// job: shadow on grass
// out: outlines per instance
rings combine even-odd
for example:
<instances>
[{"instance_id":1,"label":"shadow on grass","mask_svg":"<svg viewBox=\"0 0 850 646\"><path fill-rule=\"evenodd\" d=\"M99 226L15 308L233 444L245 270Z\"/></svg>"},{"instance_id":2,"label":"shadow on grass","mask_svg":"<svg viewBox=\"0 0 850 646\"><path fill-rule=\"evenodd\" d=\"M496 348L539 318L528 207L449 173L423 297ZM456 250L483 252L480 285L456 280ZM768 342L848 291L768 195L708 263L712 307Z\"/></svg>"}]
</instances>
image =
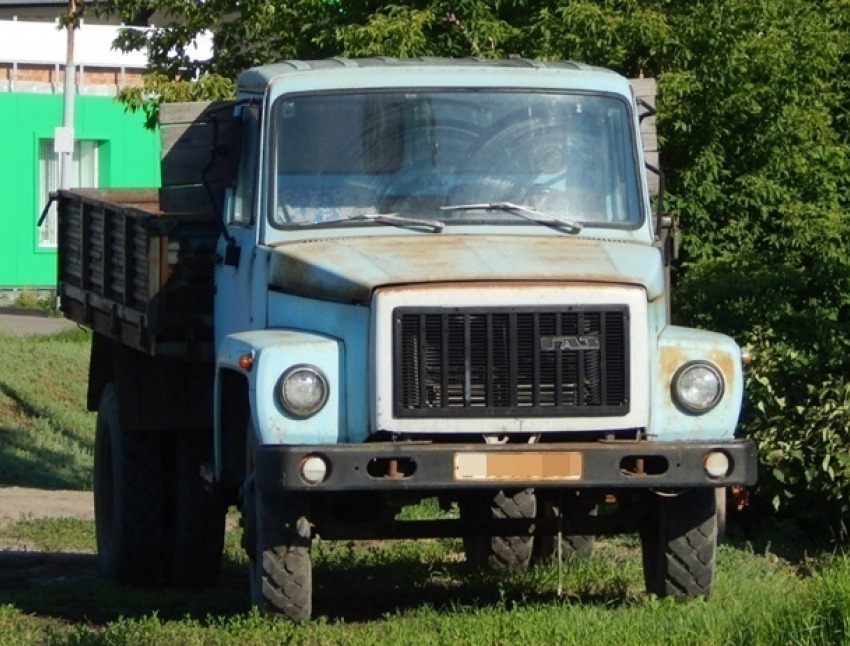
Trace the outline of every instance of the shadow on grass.
<instances>
[{"instance_id":1,"label":"shadow on grass","mask_svg":"<svg viewBox=\"0 0 850 646\"><path fill-rule=\"evenodd\" d=\"M556 602L557 598L555 591L528 581L524 575L501 575L473 571L464 563L423 563L411 560L385 564L331 569L317 568L314 584L314 615L324 617L332 621L357 622L371 621L425 607L431 608L440 613L452 612L461 608L499 608L510 609L527 605ZM626 596L613 590L609 593L594 593L567 591L565 596L573 603L596 605L611 607L626 603Z\"/></svg>"},{"instance_id":2,"label":"shadow on grass","mask_svg":"<svg viewBox=\"0 0 850 646\"><path fill-rule=\"evenodd\" d=\"M156 613L161 619L176 620L191 617L202 619L210 615L219 616L236 615L247 611L247 576L237 564L225 563L218 585L206 590L195 591L125 586L101 579L98 573L97 555L93 554L80 554L0 551L0 604L11 604L23 612L41 618L73 623L83 622L94 625L102 625L120 618L137 618Z\"/></svg>"},{"instance_id":3,"label":"shadow on grass","mask_svg":"<svg viewBox=\"0 0 850 646\"><path fill-rule=\"evenodd\" d=\"M0 382L0 392L11 400L23 416L33 419L44 418L48 421L53 431L67 439L78 447L81 451L91 451L93 447L90 441L85 441L80 438L76 432L62 425L59 421L55 419L51 412L43 407L40 407L29 401L27 397L14 387L6 382Z\"/></svg>"},{"instance_id":4,"label":"shadow on grass","mask_svg":"<svg viewBox=\"0 0 850 646\"><path fill-rule=\"evenodd\" d=\"M810 559L832 553L843 543L836 537L827 535L816 527L807 527L797 519L776 517L771 511L763 509L755 509L731 515L729 529L724 542L733 547L759 555L773 555L792 565L804 567Z\"/></svg>"},{"instance_id":5,"label":"shadow on grass","mask_svg":"<svg viewBox=\"0 0 850 646\"><path fill-rule=\"evenodd\" d=\"M0 552L0 604L11 604L23 612L45 620L101 626L120 618L138 618L155 613L162 620L182 620L188 617L201 621L214 617L232 617L249 612L246 565L226 560L218 584L212 589L193 591L123 586L99 579L96 555L30 552ZM441 612L451 612L459 608L510 608L527 604L553 602L556 598L554 592L541 592L520 577L502 576L470 572L464 563L423 563L411 556L380 564L330 565L319 563L314 569L314 617L346 622L366 622L425 607ZM610 606L625 602L624 595L615 594L571 594L571 602Z\"/></svg>"},{"instance_id":6,"label":"shadow on grass","mask_svg":"<svg viewBox=\"0 0 850 646\"><path fill-rule=\"evenodd\" d=\"M53 450L42 447L33 447L30 441L31 434L19 428L0 427L0 485L38 488L43 489L88 489L92 486L90 469L75 469L70 465L66 451L62 449Z\"/></svg>"}]
</instances>

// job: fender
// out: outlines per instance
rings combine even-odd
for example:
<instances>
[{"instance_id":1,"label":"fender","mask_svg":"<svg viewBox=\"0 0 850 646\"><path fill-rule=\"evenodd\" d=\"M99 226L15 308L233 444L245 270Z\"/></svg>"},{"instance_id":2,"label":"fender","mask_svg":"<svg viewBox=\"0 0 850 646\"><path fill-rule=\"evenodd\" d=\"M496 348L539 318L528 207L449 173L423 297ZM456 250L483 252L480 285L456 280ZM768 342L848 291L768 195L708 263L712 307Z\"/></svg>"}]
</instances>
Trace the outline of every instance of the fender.
<instances>
[{"instance_id":1,"label":"fender","mask_svg":"<svg viewBox=\"0 0 850 646\"><path fill-rule=\"evenodd\" d=\"M227 434L225 416L222 412L227 402L222 400L234 391L226 387L227 375L241 374L247 384L250 424L257 444L335 444L347 441L344 400L345 395L341 376L344 372L344 346L340 340L318 334L286 329L271 329L237 333L224 338L219 349L216 365L216 408L215 425L216 447L216 471L221 474L222 462L222 447L227 443L224 439ZM327 379L329 391L327 403L320 411L308 418L301 418L293 415L284 409L277 394L280 378L288 369L299 364L309 364L319 369Z\"/></svg>"},{"instance_id":2,"label":"fender","mask_svg":"<svg viewBox=\"0 0 850 646\"><path fill-rule=\"evenodd\" d=\"M743 369L740 349L733 339L724 335L711 332L675 326L667 326L658 337L658 347L651 365L652 383L651 421L648 430L649 439L660 440L706 440L729 439L733 437L740 413L743 394ZM704 361L715 366L723 376L724 390L722 398L715 408L701 415L690 413L682 409L675 403L672 391L672 383L675 373L685 364L694 361Z\"/></svg>"}]
</instances>

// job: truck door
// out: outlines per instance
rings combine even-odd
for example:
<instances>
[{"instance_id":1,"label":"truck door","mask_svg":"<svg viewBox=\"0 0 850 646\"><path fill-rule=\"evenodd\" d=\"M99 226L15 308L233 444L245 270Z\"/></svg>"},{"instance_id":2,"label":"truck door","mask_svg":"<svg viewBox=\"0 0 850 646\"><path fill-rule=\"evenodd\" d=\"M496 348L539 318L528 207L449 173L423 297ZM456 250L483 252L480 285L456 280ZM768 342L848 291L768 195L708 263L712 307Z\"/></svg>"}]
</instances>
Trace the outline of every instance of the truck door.
<instances>
[{"instance_id":1,"label":"truck door","mask_svg":"<svg viewBox=\"0 0 850 646\"><path fill-rule=\"evenodd\" d=\"M228 190L223 213L226 235L221 237L215 276L216 291L214 313L215 347L218 348L224 336L237 332L261 327L265 322L265 299L262 293L254 294L254 269L258 241L257 172L259 165L259 107L253 103L236 108L240 135L237 144L240 148L238 169L234 186Z\"/></svg>"}]
</instances>

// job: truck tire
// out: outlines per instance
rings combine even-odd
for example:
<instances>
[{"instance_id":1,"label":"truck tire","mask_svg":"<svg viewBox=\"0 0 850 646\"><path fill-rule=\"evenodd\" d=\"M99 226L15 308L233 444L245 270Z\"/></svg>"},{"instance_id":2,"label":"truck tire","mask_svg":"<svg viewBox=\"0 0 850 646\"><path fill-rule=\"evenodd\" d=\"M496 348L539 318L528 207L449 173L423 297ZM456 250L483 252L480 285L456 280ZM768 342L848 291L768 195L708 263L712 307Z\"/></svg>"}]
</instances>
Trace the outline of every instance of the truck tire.
<instances>
[{"instance_id":1,"label":"truck tire","mask_svg":"<svg viewBox=\"0 0 850 646\"><path fill-rule=\"evenodd\" d=\"M120 426L118 402L114 385L110 383L103 390L97 416L94 459L94 505L99 567L102 576L126 584L144 585L157 583L161 576L163 559L162 544L164 517L163 501L164 483L164 465L161 436L157 433L123 431Z\"/></svg>"},{"instance_id":2,"label":"truck tire","mask_svg":"<svg viewBox=\"0 0 850 646\"><path fill-rule=\"evenodd\" d=\"M641 541L645 582L647 591L660 597L689 598L709 595L714 578L717 540L717 521L715 491L710 488L700 488L669 495L652 494L649 511L641 530Z\"/></svg>"},{"instance_id":3,"label":"truck tire","mask_svg":"<svg viewBox=\"0 0 850 646\"><path fill-rule=\"evenodd\" d=\"M303 506L296 496L289 501L283 499L279 505L266 505L260 492L256 491L253 480L249 477L244 488L243 499L246 514L245 518L246 534L255 541L252 558L249 550L249 583L252 603L265 615L284 617L294 622L308 621L312 612L312 564L310 552L312 530Z\"/></svg>"},{"instance_id":4,"label":"truck tire","mask_svg":"<svg viewBox=\"0 0 850 646\"><path fill-rule=\"evenodd\" d=\"M534 536L500 536L470 535L463 538L467 562L474 568L495 571L526 571L531 564L534 541ZM463 501L460 506L461 518L468 520L503 519L532 519L536 517L537 504L533 489L507 491L502 489L492 496L475 496Z\"/></svg>"},{"instance_id":5,"label":"truck tire","mask_svg":"<svg viewBox=\"0 0 850 646\"><path fill-rule=\"evenodd\" d=\"M595 546L595 535L569 535L561 534L561 556L566 561L576 558L586 558L592 556ZM535 543L534 558L536 562L543 562L558 559L558 551L557 536L546 536L535 537Z\"/></svg>"},{"instance_id":6,"label":"truck tire","mask_svg":"<svg viewBox=\"0 0 850 646\"><path fill-rule=\"evenodd\" d=\"M217 579L222 560L225 529L226 506L220 494L208 490L201 474L202 465L212 461L213 447L213 436L211 430L207 432L195 431L180 431L173 438L173 456L169 478L172 490L167 500L169 511L168 534L165 547L168 557L165 567L165 579L167 584L173 587L195 589L213 586Z\"/></svg>"},{"instance_id":7,"label":"truck tire","mask_svg":"<svg viewBox=\"0 0 850 646\"><path fill-rule=\"evenodd\" d=\"M561 534L561 556L566 561L576 558L586 558L592 555L595 545L595 535L575 535ZM537 535L534 540L534 561L541 562L558 558L558 535ZM557 517L559 512L557 500L538 500L538 517L547 518ZM593 509L590 514L595 515L597 510ZM565 514L571 513L565 509Z\"/></svg>"}]
</instances>

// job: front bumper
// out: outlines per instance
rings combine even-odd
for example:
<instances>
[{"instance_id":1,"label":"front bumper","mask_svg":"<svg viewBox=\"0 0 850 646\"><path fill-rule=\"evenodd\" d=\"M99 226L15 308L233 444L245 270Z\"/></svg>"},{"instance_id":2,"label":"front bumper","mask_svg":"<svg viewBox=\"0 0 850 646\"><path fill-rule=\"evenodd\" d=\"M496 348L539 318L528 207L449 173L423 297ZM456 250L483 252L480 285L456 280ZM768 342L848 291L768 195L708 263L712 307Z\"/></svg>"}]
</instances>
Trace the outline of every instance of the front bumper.
<instances>
[{"instance_id":1,"label":"front bumper","mask_svg":"<svg viewBox=\"0 0 850 646\"><path fill-rule=\"evenodd\" d=\"M425 442L376 443L330 445L261 445L255 455L255 482L259 490L271 492L298 491L441 491L491 488L657 488L720 487L755 484L757 475L756 447L751 440L711 441L606 441L579 443L486 445L480 444L437 444ZM300 472L307 457L320 457L327 466L326 476L320 483L310 484ZM707 456L719 453L729 459L726 475L712 478L705 469Z\"/></svg>"}]
</instances>

